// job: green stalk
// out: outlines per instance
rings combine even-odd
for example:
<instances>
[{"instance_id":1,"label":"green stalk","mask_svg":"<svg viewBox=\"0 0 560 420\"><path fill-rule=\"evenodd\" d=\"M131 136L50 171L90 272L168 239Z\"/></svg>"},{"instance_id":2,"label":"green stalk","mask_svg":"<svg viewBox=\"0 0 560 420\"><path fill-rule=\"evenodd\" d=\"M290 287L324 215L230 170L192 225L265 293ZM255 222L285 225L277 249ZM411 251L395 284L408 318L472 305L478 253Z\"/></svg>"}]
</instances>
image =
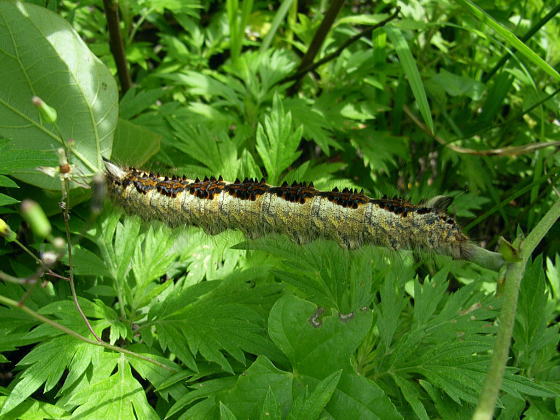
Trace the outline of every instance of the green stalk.
<instances>
[{"instance_id":1,"label":"green stalk","mask_svg":"<svg viewBox=\"0 0 560 420\"><path fill-rule=\"evenodd\" d=\"M475 420L491 420L494 412L496 403L501 386L509 352L514 324L520 284L524 275L526 264L533 251L560 216L560 199L548 211L522 243L520 247L520 253L521 261L507 264L502 308L499 317L499 328L488 373L473 418Z\"/></svg>"}]
</instances>

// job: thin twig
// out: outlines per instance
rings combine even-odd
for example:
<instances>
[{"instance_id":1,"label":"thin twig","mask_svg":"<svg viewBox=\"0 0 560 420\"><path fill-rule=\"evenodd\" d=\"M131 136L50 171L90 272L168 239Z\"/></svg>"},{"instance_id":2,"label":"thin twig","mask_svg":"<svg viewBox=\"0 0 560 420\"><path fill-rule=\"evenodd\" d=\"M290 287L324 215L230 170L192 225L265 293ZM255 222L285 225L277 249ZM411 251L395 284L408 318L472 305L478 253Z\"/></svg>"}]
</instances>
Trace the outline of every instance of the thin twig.
<instances>
[{"instance_id":1,"label":"thin twig","mask_svg":"<svg viewBox=\"0 0 560 420\"><path fill-rule=\"evenodd\" d=\"M299 88L300 79L307 71L306 69L312 64L322 45L344 3L344 0L333 0L313 38L299 65L295 75L299 75L299 77L293 78L290 80L297 80L295 84L291 86L290 90L288 92L288 96L293 96Z\"/></svg>"},{"instance_id":2,"label":"thin twig","mask_svg":"<svg viewBox=\"0 0 560 420\"><path fill-rule=\"evenodd\" d=\"M68 281L69 281L69 278L58 274L52 271L51 267L46 266L44 262L39 258L28 248L21 242L16 238L14 241L21 249L29 255L39 264L45 269L45 274L48 274L54 277Z\"/></svg>"},{"instance_id":3,"label":"thin twig","mask_svg":"<svg viewBox=\"0 0 560 420\"><path fill-rule=\"evenodd\" d=\"M88 329L98 342L104 342L94 331L87 317L83 311L79 303L76 292L74 278L72 260L72 249L69 222L69 182L67 177L63 176L62 185L63 183L63 199L62 203L63 217L66 234L68 261L69 282L73 301L80 315L83 319Z\"/></svg>"},{"instance_id":4,"label":"thin twig","mask_svg":"<svg viewBox=\"0 0 560 420\"><path fill-rule=\"evenodd\" d=\"M103 341L99 342L92 340L36 312L24 305L20 305L15 301L4 296L0 295L0 302L12 307L20 309L32 317L57 329L73 337L86 343L103 347L113 351L129 355L151 363L159 367L172 372L176 372L176 370L162 363L148 357L121 347L112 345L104 342Z\"/></svg>"},{"instance_id":5,"label":"thin twig","mask_svg":"<svg viewBox=\"0 0 560 420\"><path fill-rule=\"evenodd\" d=\"M313 71L320 66L336 58L347 48L352 44L361 38L368 35L376 29L386 25L389 22L397 18L400 11L398 6L394 13L382 21L361 31L361 32L348 39L332 53L327 55L315 63L310 63L303 66L303 60L295 74L286 77L278 82L279 85L290 81L297 80L297 81L290 89L289 94L293 95L297 90L296 86L298 85L301 78L307 73ZM292 92L295 87L296 90Z\"/></svg>"},{"instance_id":6,"label":"thin twig","mask_svg":"<svg viewBox=\"0 0 560 420\"><path fill-rule=\"evenodd\" d=\"M423 131L429 136L444 146L456 152L466 154L485 156L513 156L532 152L541 149L549 147L560 147L560 141L556 141L532 143L520 146L513 146L501 148L481 150L461 147L451 144L429 130L420 119L417 118L407 105L403 105L403 110L412 121Z\"/></svg>"},{"instance_id":7,"label":"thin twig","mask_svg":"<svg viewBox=\"0 0 560 420\"><path fill-rule=\"evenodd\" d=\"M109 40L111 52L114 58L121 87L121 90L123 94L127 92L131 88L132 84L125 53L124 46L119 26L118 5L114 0L103 0L105 14L107 18L109 34Z\"/></svg>"}]
</instances>

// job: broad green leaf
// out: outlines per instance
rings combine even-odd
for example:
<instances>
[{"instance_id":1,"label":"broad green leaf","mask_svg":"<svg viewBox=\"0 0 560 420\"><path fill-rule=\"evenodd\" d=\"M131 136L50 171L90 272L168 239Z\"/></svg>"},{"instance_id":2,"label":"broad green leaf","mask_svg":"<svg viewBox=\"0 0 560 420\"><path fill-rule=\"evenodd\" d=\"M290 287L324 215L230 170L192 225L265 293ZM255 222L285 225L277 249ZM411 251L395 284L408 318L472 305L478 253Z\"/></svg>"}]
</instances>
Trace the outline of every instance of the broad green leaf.
<instances>
[{"instance_id":1,"label":"broad green leaf","mask_svg":"<svg viewBox=\"0 0 560 420\"><path fill-rule=\"evenodd\" d=\"M458 0L461 4L473 14L477 19L486 24L496 31L510 46L516 49L535 65L552 77L558 81L560 81L560 74L550 65L539 56L523 42L516 37L514 33L509 30L499 23L475 3L470 0Z\"/></svg>"},{"instance_id":2,"label":"broad green leaf","mask_svg":"<svg viewBox=\"0 0 560 420\"><path fill-rule=\"evenodd\" d=\"M410 86L415 98L416 102L424 121L432 133L434 132L434 126L430 110L423 83L414 58L406 40L400 29L392 25L387 25L384 28L395 48L403 70L409 82Z\"/></svg>"},{"instance_id":3,"label":"broad green leaf","mask_svg":"<svg viewBox=\"0 0 560 420\"><path fill-rule=\"evenodd\" d=\"M293 369L297 373L311 376L318 379L323 379L339 369L350 369L350 358L369 330L372 322L372 313L368 310L357 310L353 313L344 315L322 310L313 304L293 296L287 295L278 300L271 311L268 325L270 337L289 359Z\"/></svg>"},{"instance_id":4,"label":"broad green leaf","mask_svg":"<svg viewBox=\"0 0 560 420\"><path fill-rule=\"evenodd\" d=\"M10 143L0 146L0 173L7 174L11 174L16 172L21 173L26 172L30 174L33 174L37 172L36 168L40 166L54 167L58 165L58 159L56 153L54 151L37 151L29 149L25 150L13 150ZM58 179L57 182L61 183Z\"/></svg>"},{"instance_id":5,"label":"broad green leaf","mask_svg":"<svg viewBox=\"0 0 560 420\"><path fill-rule=\"evenodd\" d=\"M244 243L238 246L244 248L261 250L278 259L274 264L275 273L277 278L297 289L299 294L318 305L328 308L335 308L340 312L346 313L351 312L357 308L368 305L372 298L371 277L372 261L382 261L375 249L367 248L355 252L342 249L332 241L318 240L302 246L296 244L283 236L270 236ZM259 262L261 257L257 256Z\"/></svg>"},{"instance_id":6,"label":"broad green leaf","mask_svg":"<svg viewBox=\"0 0 560 420\"><path fill-rule=\"evenodd\" d=\"M160 141L162 136L144 127L123 119L119 119L116 131L111 157L121 164L125 164L131 166L139 167L158 151L160 147Z\"/></svg>"},{"instance_id":7,"label":"broad green leaf","mask_svg":"<svg viewBox=\"0 0 560 420\"><path fill-rule=\"evenodd\" d=\"M70 161L75 164L78 172L84 175L90 175L102 169L101 155L110 156L113 133L117 119L117 105L118 95L115 81L106 67L92 54L67 21L49 10L23 2L0 2L0 41L3 64L0 68L0 134L12 140L10 150L31 150L42 153L62 147L62 141L59 137L59 131L65 140L73 139L75 143ZM13 173L16 177L43 188L59 190L61 186L60 181L46 176L27 166L26 170ZM57 111L58 115L56 126L43 120L31 101L32 96L37 96Z\"/></svg>"},{"instance_id":8,"label":"broad green leaf","mask_svg":"<svg viewBox=\"0 0 560 420\"><path fill-rule=\"evenodd\" d=\"M259 420L282 420L282 414L280 405L279 405L274 392L269 384L268 390L263 403L260 414Z\"/></svg>"}]
</instances>

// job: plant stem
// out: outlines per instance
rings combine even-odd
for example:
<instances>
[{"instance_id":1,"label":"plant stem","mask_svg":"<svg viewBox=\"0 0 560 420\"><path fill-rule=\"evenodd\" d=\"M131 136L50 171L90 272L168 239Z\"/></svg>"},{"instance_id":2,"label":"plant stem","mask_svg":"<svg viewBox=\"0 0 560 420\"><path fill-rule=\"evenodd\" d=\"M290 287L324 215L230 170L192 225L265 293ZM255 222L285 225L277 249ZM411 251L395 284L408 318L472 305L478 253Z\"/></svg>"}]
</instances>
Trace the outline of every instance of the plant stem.
<instances>
[{"instance_id":1,"label":"plant stem","mask_svg":"<svg viewBox=\"0 0 560 420\"><path fill-rule=\"evenodd\" d=\"M473 416L473 420L491 420L493 415L500 388L502 383L509 352L513 330L520 285L524 275L526 264L533 251L560 216L560 199L548 211L522 243L520 249L521 262L508 263L505 278L505 283L502 308L499 317L499 328L488 373L482 390L476 410Z\"/></svg>"},{"instance_id":2,"label":"plant stem","mask_svg":"<svg viewBox=\"0 0 560 420\"><path fill-rule=\"evenodd\" d=\"M115 61L118 75L121 86L121 90L122 94L126 93L131 87L132 83L128 68L123 42L119 26L118 5L114 0L103 0L104 8L108 24L110 49Z\"/></svg>"},{"instance_id":3,"label":"plant stem","mask_svg":"<svg viewBox=\"0 0 560 420\"><path fill-rule=\"evenodd\" d=\"M107 349L132 356L153 364L168 371L175 372L175 369L141 354L116 346L103 342L98 342L90 339L34 311L25 305L21 305L17 302L2 295L0 295L0 303L19 309L36 319L53 327L71 336L86 343L103 347Z\"/></svg>"},{"instance_id":4,"label":"plant stem","mask_svg":"<svg viewBox=\"0 0 560 420\"><path fill-rule=\"evenodd\" d=\"M299 87L300 79L307 71L305 71L313 62L329 32L336 18L344 3L344 0L333 0L313 38L310 45L302 59L297 71L296 70L296 75L301 75L294 79L298 81L290 88L289 94L290 96L295 95Z\"/></svg>"},{"instance_id":5,"label":"plant stem","mask_svg":"<svg viewBox=\"0 0 560 420\"><path fill-rule=\"evenodd\" d=\"M104 341L94 331L87 317L83 311L79 303L76 292L74 278L72 260L72 247L69 223L69 179L63 174L61 174L62 190L62 204L61 202L66 235L66 241L68 257L69 284L71 289L72 298L77 310L84 321L88 329L98 342ZM60 158L61 160L61 168L63 163L68 165L68 159L66 149Z\"/></svg>"}]
</instances>

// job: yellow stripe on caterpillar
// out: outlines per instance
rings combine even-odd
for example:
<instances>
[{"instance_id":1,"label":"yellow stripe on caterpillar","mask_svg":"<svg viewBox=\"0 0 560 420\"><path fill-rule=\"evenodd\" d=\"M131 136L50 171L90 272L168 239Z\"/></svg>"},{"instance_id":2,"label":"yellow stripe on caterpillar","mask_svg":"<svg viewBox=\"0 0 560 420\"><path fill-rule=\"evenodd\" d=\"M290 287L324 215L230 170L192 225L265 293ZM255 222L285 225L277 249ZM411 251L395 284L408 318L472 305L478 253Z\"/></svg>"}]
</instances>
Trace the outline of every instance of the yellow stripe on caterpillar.
<instances>
[{"instance_id":1,"label":"yellow stripe on caterpillar","mask_svg":"<svg viewBox=\"0 0 560 420\"><path fill-rule=\"evenodd\" d=\"M298 183L270 186L263 180L244 179L227 182L221 178L189 179L182 177L166 177L132 168L124 169L106 159L107 181L110 194L124 209L143 218L160 220L171 226L192 225L202 227L208 234L215 234L228 229L239 229L252 239L269 233L279 233L287 235L298 243L304 243L320 238L335 240L342 247L352 249L369 244L396 249L426 249L458 259L468 259L469 241L452 217L443 210L448 204L444 198L438 196L432 203L417 206L400 199L374 199L354 190L318 191L312 184Z\"/></svg>"}]
</instances>

